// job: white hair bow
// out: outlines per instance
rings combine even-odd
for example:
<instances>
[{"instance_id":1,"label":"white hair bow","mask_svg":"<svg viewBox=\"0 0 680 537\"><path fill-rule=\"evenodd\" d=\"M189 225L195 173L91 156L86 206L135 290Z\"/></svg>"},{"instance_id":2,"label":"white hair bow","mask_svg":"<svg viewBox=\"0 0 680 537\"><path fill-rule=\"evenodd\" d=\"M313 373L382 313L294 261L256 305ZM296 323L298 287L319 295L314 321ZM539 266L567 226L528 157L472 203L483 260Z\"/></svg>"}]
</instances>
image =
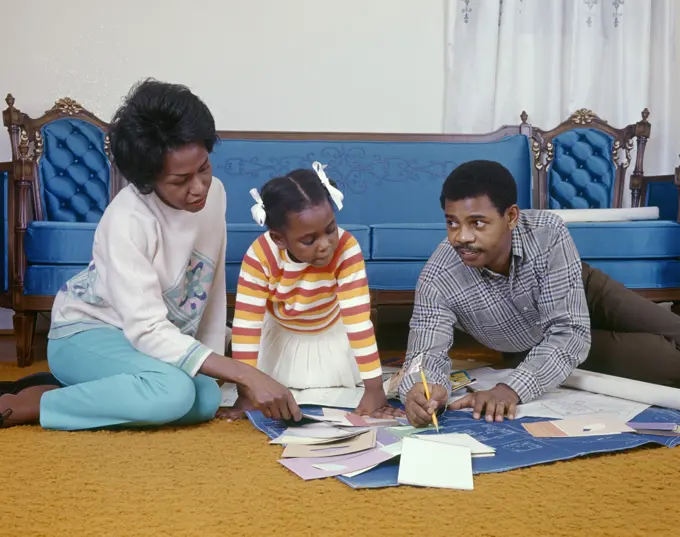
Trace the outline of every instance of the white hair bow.
<instances>
[{"instance_id":1,"label":"white hair bow","mask_svg":"<svg viewBox=\"0 0 680 537\"><path fill-rule=\"evenodd\" d=\"M263 226L265 225L266 217L266 213L264 205L262 200L256 188L249 190L252 197L256 203L251 208L251 214L254 220L258 225Z\"/></svg>"},{"instance_id":2,"label":"white hair bow","mask_svg":"<svg viewBox=\"0 0 680 537\"><path fill-rule=\"evenodd\" d=\"M334 202L339 210L341 210L343 206L342 200L345 198L341 191L333 186L330 182L324 171L327 165L323 165L316 161L312 165L314 170L317 174L322 183L329 193L331 198Z\"/></svg>"}]
</instances>

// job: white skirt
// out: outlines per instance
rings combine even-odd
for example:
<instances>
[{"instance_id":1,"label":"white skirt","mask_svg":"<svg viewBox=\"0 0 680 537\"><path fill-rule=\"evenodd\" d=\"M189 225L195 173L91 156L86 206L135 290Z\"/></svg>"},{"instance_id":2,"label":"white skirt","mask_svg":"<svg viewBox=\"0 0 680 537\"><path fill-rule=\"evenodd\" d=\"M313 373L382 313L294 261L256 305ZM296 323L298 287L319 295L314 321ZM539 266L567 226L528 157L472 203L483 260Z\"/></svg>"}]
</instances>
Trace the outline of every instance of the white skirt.
<instances>
[{"instance_id":1,"label":"white skirt","mask_svg":"<svg viewBox=\"0 0 680 537\"><path fill-rule=\"evenodd\" d=\"M338 319L334 324L322 332L310 333L293 332L282 326L268 311L265 315L257 364L258 368L288 388L296 389L342 387L351 388L363 385L357 363L342 321Z\"/></svg>"},{"instance_id":2,"label":"white skirt","mask_svg":"<svg viewBox=\"0 0 680 537\"><path fill-rule=\"evenodd\" d=\"M324 388L341 387L352 388L363 385L356 360L343 324L340 318L330 327L322 332L309 334L293 332L283 327L270 313L266 312L263 324L257 367L289 389ZM221 407L232 407L238 397L236 384L224 383L221 388L222 396Z\"/></svg>"}]
</instances>

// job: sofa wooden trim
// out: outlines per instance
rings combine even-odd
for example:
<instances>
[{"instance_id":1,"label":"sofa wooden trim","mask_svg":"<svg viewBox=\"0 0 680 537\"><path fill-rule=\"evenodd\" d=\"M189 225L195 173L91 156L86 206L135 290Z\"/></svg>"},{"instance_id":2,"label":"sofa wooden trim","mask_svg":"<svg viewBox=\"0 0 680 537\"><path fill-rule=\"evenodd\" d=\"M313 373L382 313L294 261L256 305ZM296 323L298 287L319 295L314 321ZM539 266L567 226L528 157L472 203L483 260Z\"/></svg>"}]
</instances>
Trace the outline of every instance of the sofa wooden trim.
<instances>
[{"instance_id":1,"label":"sofa wooden trim","mask_svg":"<svg viewBox=\"0 0 680 537\"><path fill-rule=\"evenodd\" d=\"M7 231L8 243L6 246L7 250L8 268L7 266L8 275L8 289L0 295L0 307L8 309L11 309L11 298L10 294L11 286L11 265L10 242L9 240L10 234L9 229ZM8 196L9 194L9 187L12 182L12 175L13 165L11 161L7 162L0 162L0 173L8 173ZM11 224L11 221L8 217L7 224L8 228ZM10 206L8 202L8 211Z\"/></svg>"},{"instance_id":2,"label":"sofa wooden trim","mask_svg":"<svg viewBox=\"0 0 680 537\"><path fill-rule=\"evenodd\" d=\"M614 145L611 157L616 167L613 208L623 208L624 187L627 170L631 162L631 154L634 144L634 138L637 145L636 159L630 181L631 207L638 207L640 202L641 182L644 175L643 167L646 144L651 132L651 126L648 120L649 112L646 108L641 112L642 119L636 123L617 129L588 109L584 108L577 110L566 120L553 129L545 131L534 126L532 132L532 151L534 155L534 166L537 171L537 181L535 185L534 207L540 209L549 209L548 174L554 158L554 140L562 134L571 130L579 128L595 129L614 137Z\"/></svg>"},{"instance_id":3,"label":"sofa wooden trim","mask_svg":"<svg viewBox=\"0 0 680 537\"><path fill-rule=\"evenodd\" d=\"M280 140L303 141L307 140L318 141L371 141L394 142L447 142L451 143L484 142L499 140L507 136L523 134L529 137L531 133L531 126L525 121L529 118L524 112L521 117L522 123L516 126L504 126L490 133L468 134L385 133L359 132L355 133L345 132L261 131L235 131L223 130L217 131L218 138L228 140L240 139L249 140Z\"/></svg>"},{"instance_id":4,"label":"sofa wooden trim","mask_svg":"<svg viewBox=\"0 0 680 537\"><path fill-rule=\"evenodd\" d=\"M10 178L8 185L8 223L9 295L8 306L14 310L13 322L16 344L18 366L26 366L32 364L32 345L38 311L51 311L54 296L24 295L24 280L26 268L26 257L24 247L24 240L28 224L34 220L42 220L44 212L39 194L39 171L38 164L43 151L42 127L55 120L69 118L82 120L92 124L107 132L110 126L70 97L62 97L40 117L32 118L15 107L15 98L9 93L5 100L8 107L2 112L3 124L8 130L12 155ZM110 151L109 136L105 135L104 150L110 163L110 200L114 197L124 184L124 180L112 163L113 159Z\"/></svg>"}]
</instances>

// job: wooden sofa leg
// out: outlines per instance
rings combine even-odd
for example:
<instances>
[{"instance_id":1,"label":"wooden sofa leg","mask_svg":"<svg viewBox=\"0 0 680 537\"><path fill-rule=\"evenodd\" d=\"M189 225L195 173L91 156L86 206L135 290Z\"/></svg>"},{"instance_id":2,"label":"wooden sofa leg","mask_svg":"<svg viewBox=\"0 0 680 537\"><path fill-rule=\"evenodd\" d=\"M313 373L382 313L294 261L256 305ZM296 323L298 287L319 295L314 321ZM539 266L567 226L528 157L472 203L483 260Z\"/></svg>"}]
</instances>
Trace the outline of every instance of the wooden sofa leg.
<instances>
[{"instance_id":1,"label":"wooden sofa leg","mask_svg":"<svg viewBox=\"0 0 680 537\"><path fill-rule=\"evenodd\" d=\"M32 345L36 325L37 315L37 311L24 311L22 312L15 312L13 319L13 324L16 343L17 363L19 367L25 367L33 364Z\"/></svg>"}]
</instances>

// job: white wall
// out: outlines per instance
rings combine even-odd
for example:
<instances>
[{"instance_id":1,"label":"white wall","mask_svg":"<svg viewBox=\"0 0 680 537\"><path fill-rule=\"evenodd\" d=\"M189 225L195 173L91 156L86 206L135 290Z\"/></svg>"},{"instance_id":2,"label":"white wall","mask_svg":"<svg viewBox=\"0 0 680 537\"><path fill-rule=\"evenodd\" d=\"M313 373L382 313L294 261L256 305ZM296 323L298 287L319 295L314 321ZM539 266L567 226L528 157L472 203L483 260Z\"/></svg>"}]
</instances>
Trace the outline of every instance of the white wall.
<instances>
[{"instance_id":1,"label":"white wall","mask_svg":"<svg viewBox=\"0 0 680 537\"><path fill-rule=\"evenodd\" d=\"M674 73L673 90L673 102L675 106L674 114L675 134L676 152L680 156L680 69L676 69ZM676 43L675 52L676 64L680 65L680 2L676 6L675 42ZM675 165L680 165L680 158L679 158Z\"/></svg>"},{"instance_id":2,"label":"white wall","mask_svg":"<svg viewBox=\"0 0 680 537\"><path fill-rule=\"evenodd\" d=\"M8 24L0 31L6 50L0 57L0 96L10 92L16 97L15 106L34 117L46 111L58 97L71 96L107 122L132 84L147 76L186 84L206 101L215 116L218 129L409 132L441 132L443 104L443 0L193 0L193 5L185 0L34 0L13 4ZM0 161L10 159L7 135L0 135Z\"/></svg>"},{"instance_id":3,"label":"white wall","mask_svg":"<svg viewBox=\"0 0 680 537\"><path fill-rule=\"evenodd\" d=\"M0 97L12 92L18 109L36 118L52 106L58 97L70 96L107 122L132 84L147 76L187 85L207 103L214 115L218 129L395 132L441 132L444 88L443 0L193 0L193 4L185 0L34 0L13 3L0 34L6 52L0 55ZM11 159L8 137L0 131L0 162ZM11 328L11 311L0 310L0 329Z\"/></svg>"}]
</instances>

